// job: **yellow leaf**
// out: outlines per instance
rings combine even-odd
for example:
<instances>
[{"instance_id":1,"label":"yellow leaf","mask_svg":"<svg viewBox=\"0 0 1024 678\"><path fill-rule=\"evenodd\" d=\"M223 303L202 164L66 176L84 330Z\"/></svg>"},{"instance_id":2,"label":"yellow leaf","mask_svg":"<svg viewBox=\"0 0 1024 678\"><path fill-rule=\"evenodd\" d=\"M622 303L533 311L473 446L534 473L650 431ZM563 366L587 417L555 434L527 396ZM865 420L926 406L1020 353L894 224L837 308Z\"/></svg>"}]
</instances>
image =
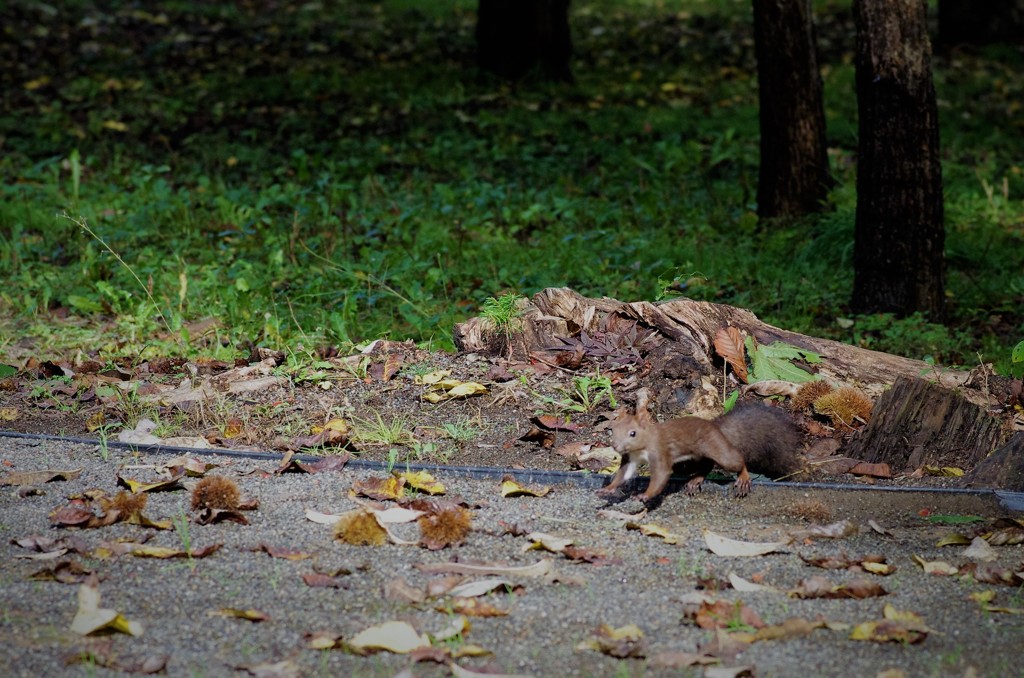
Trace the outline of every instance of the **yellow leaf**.
<instances>
[{"instance_id":1,"label":"yellow leaf","mask_svg":"<svg viewBox=\"0 0 1024 678\"><path fill-rule=\"evenodd\" d=\"M400 478L404 478L410 486L422 492L433 495L441 495L446 493L446 489L444 485L437 481L432 475L425 471L407 472L398 474Z\"/></svg>"},{"instance_id":2,"label":"yellow leaf","mask_svg":"<svg viewBox=\"0 0 1024 678\"><path fill-rule=\"evenodd\" d=\"M417 375L414 379L414 383L422 385L427 385L436 384L446 377L450 374L450 370L435 370L435 371L422 375Z\"/></svg>"},{"instance_id":3,"label":"yellow leaf","mask_svg":"<svg viewBox=\"0 0 1024 678\"><path fill-rule=\"evenodd\" d=\"M105 416L104 411L100 410L87 419L86 425L88 432L94 432L100 428L105 424Z\"/></svg>"},{"instance_id":4,"label":"yellow leaf","mask_svg":"<svg viewBox=\"0 0 1024 678\"><path fill-rule=\"evenodd\" d=\"M475 382L466 382L453 387L448 391L448 395L453 398L458 397L467 397L471 395L475 395L487 393L487 388L482 384Z\"/></svg>"},{"instance_id":5,"label":"yellow leaf","mask_svg":"<svg viewBox=\"0 0 1024 678\"><path fill-rule=\"evenodd\" d=\"M542 497L549 493L552 488L548 486L533 488L523 485L513 479L504 479L501 483L501 497L520 496L527 496Z\"/></svg>"},{"instance_id":6,"label":"yellow leaf","mask_svg":"<svg viewBox=\"0 0 1024 678\"><path fill-rule=\"evenodd\" d=\"M639 530L645 536L656 536L661 538L668 544L677 544L681 540L680 536L670 532L665 528L655 524L640 524L632 522L626 522L626 529Z\"/></svg>"},{"instance_id":7,"label":"yellow leaf","mask_svg":"<svg viewBox=\"0 0 1024 678\"><path fill-rule=\"evenodd\" d=\"M12 407L6 407L4 408L0 408L0 420L7 421L13 421L17 419L19 415L19 409Z\"/></svg>"},{"instance_id":8,"label":"yellow leaf","mask_svg":"<svg viewBox=\"0 0 1024 678\"><path fill-rule=\"evenodd\" d=\"M128 126L124 123L119 121L113 120L107 120L102 123L102 127L107 129L120 132L124 132L128 130Z\"/></svg>"}]
</instances>

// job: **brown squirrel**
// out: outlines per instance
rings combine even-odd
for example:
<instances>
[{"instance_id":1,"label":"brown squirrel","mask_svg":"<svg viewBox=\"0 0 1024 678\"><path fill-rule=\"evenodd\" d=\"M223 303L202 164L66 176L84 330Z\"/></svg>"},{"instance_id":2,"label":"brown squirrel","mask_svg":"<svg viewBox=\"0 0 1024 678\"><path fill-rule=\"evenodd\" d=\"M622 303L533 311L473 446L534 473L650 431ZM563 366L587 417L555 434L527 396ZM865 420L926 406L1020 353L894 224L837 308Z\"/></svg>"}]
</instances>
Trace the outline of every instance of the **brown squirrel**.
<instances>
[{"instance_id":1,"label":"brown squirrel","mask_svg":"<svg viewBox=\"0 0 1024 678\"><path fill-rule=\"evenodd\" d=\"M722 417L712 420L689 416L656 423L641 409L641 414L633 415L620 411L612 425L612 445L622 457L621 466L608 485L597 492L602 496L614 496L622 484L636 475L639 465L646 462L650 471L650 483L640 498L646 503L662 492L671 476L674 465L686 462L695 463L694 475L686 486L686 494L692 495L699 491L705 477L715 465L724 470L738 474L735 484L735 496L742 497L749 493L751 485L748 469L773 477L788 475L798 470L801 465L795 453L801 439L789 416L776 408L760 405L739 405Z\"/></svg>"}]
</instances>

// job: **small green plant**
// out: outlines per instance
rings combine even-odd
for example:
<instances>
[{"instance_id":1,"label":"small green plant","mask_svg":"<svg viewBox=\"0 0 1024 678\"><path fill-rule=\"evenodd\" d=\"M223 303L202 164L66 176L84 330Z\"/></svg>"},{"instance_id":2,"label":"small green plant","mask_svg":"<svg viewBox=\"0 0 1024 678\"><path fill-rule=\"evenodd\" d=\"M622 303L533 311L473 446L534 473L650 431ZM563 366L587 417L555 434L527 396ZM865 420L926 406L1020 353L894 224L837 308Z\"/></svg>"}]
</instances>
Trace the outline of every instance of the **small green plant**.
<instances>
[{"instance_id":1,"label":"small green plant","mask_svg":"<svg viewBox=\"0 0 1024 678\"><path fill-rule=\"evenodd\" d=\"M416 440L404 419L396 416L386 423L379 412L375 412L372 418L351 417L353 439L360 442L374 444L401 445L413 445Z\"/></svg>"},{"instance_id":2,"label":"small green plant","mask_svg":"<svg viewBox=\"0 0 1024 678\"><path fill-rule=\"evenodd\" d=\"M1018 378L1024 375L1024 339L1012 348L1011 357L1011 376Z\"/></svg>"},{"instance_id":3,"label":"small green plant","mask_svg":"<svg viewBox=\"0 0 1024 678\"><path fill-rule=\"evenodd\" d=\"M120 423L107 423L98 427L95 432L97 433L99 440L98 448L102 458L105 462L110 460L110 451L108 443L110 433L120 427Z\"/></svg>"},{"instance_id":4,"label":"small green plant","mask_svg":"<svg viewBox=\"0 0 1024 678\"><path fill-rule=\"evenodd\" d=\"M441 427L442 432L449 438L457 442L468 442L476 438L480 435L480 429L470 420L463 418L452 422L445 422Z\"/></svg>"},{"instance_id":5,"label":"small green plant","mask_svg":"<svg viewBox=\"0 0 1024 678\"><path fill-rule=\"evenodd\" d=\"M743 607L742 602L737 601L734 606L733 614L726 625L726 629L732 632L754 633L757 630L743 621L742 616Z\"/></svg>"},{"instance_id":6,"label":"small green plant","mask_svg":"<svg viewBox=\"0 0 1024 678\"><path fill-rule=\"evenodd\" d=\"M690 558L685 555L680 555L676 561L676 571L679 576L685 578L698 579L706 576L706 571L702 560L699 555Z\"/></svg>"},{"instance_id":7,"label":"small green plant","mask_svg":"<svg viewBox=\"0 0 1024 678\"><path fill-rule=\"evenodd\" d=\"M521 313L520 301L526 297L510 292L497 297L489 297L482 303L481 316L497 334L501 336L505 342L510 358L512 353L512 335L521 328Z\"/></svg>"},{"instance_id":8,"label":"small green plant","mask_svg":"<svg viewBox=\"0 0 1024 678\"><path fill-rule=\"evenodd\" d=\"M577 376L573 378L572 387L568 390L563 390L567 397L559 401L550 401L565 410L583 413L591 412L606 400L612 409L617 408L617 402L613 394L611 380L607 375L602 375L596 370L593 376Z\"/></svg>"},{"instance_id":9,"label":"small green plant","mask_svg":"<svg viewBox=\"0 0 1024 678\"><path fill-rule=\"evenodd\" d=\"M182 509L171 519L176 533L182 545L182 549L187 554L188 565L190 569L195 569L196 563L192 556L192 543L189 528L189 518Z\"/></svg>"},{"instance_id":10,"label":"small green plant","mask_svg":"<svg viewBox=\"0 0 1024 678\"><path fill-rule=\"evenodd\" d=\"M395 447L390 447L387 456L386 471L389 475L392 472L397 462L400 449Z\"/></svg>"}]
</instances>

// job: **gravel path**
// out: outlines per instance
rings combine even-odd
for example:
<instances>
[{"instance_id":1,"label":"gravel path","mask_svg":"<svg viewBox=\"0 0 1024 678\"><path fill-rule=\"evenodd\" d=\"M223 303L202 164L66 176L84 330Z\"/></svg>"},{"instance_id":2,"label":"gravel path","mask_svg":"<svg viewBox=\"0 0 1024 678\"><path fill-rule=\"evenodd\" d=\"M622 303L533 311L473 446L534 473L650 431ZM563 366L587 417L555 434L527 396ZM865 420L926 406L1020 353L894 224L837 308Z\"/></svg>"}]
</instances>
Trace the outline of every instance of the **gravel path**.
<instances>
[{"instance_id":1,"label":"gravel path","mask_svg":"<svg viewBox=\"0 0 1024 678\"><path fill-rule=\"evenodd\" d=\"M884 605L920 614L931 632L917 645L850 640L850 629L820 628L801 638L759 641L722 660L723 667L753 666L758 676L872 676L891 668L909 675L1020 675L1019 647L1024 638L1024 616L986 611L968 595L992 589L996 607L1024 608L1018 588L924 574L910 556L962 565L964 546L936 547L943 534L972 528L929 523L920 514L970 514L993 518L1008 515L991 496L905 492L813 490L758 486L747 500L733 500L725 487L712 486L695 498L672 492L646 519L681 537L674 545L598 515L607 505L586 488L558 485L545 497L501 498L498 482L438 474L448 491L473 503L473 530L462 545L435 551L408 545L350 546L332 539L332 527L307 520L306 509L336 514L357 506L348 493L355 479L385 474L347 469L339 473L266 475L273 462L209 457L220 466L208 473L234 478L245 496L259 499L259 509L245 513L251 522L187 526L193 548L224 544L214 555L190 562L124 556L108 559L69 554L55 560L26 560L31 551L11 542L33 535L81 538L91 551L105 541L149 539L145 545L181 548L183 533L120 523L96 529L51 528L50 511L68 503L68 497L96 487L115 494L117 473L144 480L154 471L122 467L158 463L166 458L110 450L105 460L96 446L0 438L0 474L43 469L83 469L75 480L45 483L42 495L21 497L16 487L0 485L0 673L7 676L105 675L119 673L90 662L65 665L65 657L87 651L126 663L166 655L167 676L242 676L240 667L276 664L274 675L335 676L392 676L407 668L416 676L451 676L450 666L383 652L362 657L339 649L308 649L305 634L326 631L349 640L364 629L392 620L407 621L419 631L435 635L458 619L447 596L418 603L389 599L383 591L399 577L418 590L442 575L423 572L416 565L476 561L521 567L549 558L556 578L510 576L517 591L483 597L507 616L473 617L463 637L436 644L456 650L472 643L494 654L456 660L463 669L543 676L680 676L680 669L658 668L669 652L696 652L716 637L687 618L685 600L697 592L698 576L725 580L731 573L781 590L752 593L729 589L709 594L722 601L742 601L770 625L795 617L851 625L881 618ZM800 556L881 554L899 569L894 575L873 578L889 595L861 600L802 600L785 594L807 576L822 575L838 585L864 575L809 567ZM30 574L71 559L100 575L101 607L114 609L145 628L138 638L119 633L85 638L69 630L77 610L79 585L29 579ZM795 529L846 519L861 527L856 536L798 542L781 552L753 558L723 557L708 552L702 534L705 529L743 541L779 541ZM603 622L615 628L635 623L644 633L643 658L618 658L578 647ZM505 533L507 524L574 540L576 546L604 553L606 564L574 563L560 554L528 549L528 538ZM143 514L158 521L189 513L189 491L152 492ZM315 571L340 573L341 588L312 588L300 576ZM257 609L270 617L261 623L209 614L224 608ZM1022 546L996 547L997 564L1020 571ZM261 544L301 551L312 557L290 561L253 550ZM891 531L890 537L866 527L870 519ZM405 537L416 538L415 524L399 528ZM636 511L634 500L610 508Z\"/></svg>"}]
</instances>

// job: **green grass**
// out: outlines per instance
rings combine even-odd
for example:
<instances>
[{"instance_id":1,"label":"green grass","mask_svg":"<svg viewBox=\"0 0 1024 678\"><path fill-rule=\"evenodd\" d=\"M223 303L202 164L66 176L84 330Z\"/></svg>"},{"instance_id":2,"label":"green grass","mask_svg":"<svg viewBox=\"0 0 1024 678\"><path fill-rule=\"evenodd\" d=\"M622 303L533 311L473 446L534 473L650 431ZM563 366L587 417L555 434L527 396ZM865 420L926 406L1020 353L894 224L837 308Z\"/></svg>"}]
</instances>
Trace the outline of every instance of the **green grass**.
<instances>
[{"instance_id":1,"label":"green grass","mask_svg":"<svg viewBox=\"0 0 1024 678\"><path fill-rule=\"evenodd\" d=\"M690 297L744 306L775 325L947 364L975 364L978 351L1008 372L1010 350L1024 335L1024 222L1021 127L1012 121L1024 87L1021 52L1000 47L936 58L947 203L949 324L850 315L856 127L849 3L817 2L832 163L838 180L834 213L759 231L754 216L758 154L757 93L748 2L573 2L576 86L528 82L512 87L478 74L472 65L474 2L417 3L209 4L179 0L100 13L89 3L68 2L55 14L36 2L11 6L0 45L0 163L0 356L28 346L42 359L84 348L109 359L172 353L233 358L253 343L290 350L390 336L450 349L452 325L478 313L488 298L566 284L587 295L656 299L670 285ZM211 316L222 321L215 341L189 336L187 322Z\"/></svg>"}]
</instances>

